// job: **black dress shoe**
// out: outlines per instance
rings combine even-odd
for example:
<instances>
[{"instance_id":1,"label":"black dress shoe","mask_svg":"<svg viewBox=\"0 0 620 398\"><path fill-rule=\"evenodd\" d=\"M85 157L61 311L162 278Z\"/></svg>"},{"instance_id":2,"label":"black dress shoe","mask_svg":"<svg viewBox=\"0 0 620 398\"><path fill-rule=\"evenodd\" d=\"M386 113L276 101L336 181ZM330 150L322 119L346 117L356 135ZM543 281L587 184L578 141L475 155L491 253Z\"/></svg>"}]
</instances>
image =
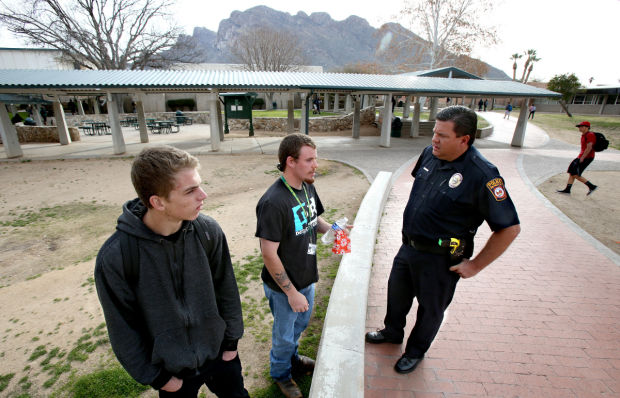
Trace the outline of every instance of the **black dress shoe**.
<instances>
[{"instance_id":1,"label":"black dress shoe","mask_svg":"<svg viewBox=\"0 0 620 398\"><path fill-rule=\"evenodd\" d=\"M397 362L394 367L395 371L401 374L406 374L412 372L423 358L424 357L416 358L410 357L403 355Z\"/></svg>"},{"instance_id":2,"label":"black dress shoe","mask_svg":"<svg viewBox=\"0 0 620 398\"><path fill-rule=\"evenodd\" d=\"M389 343L396 344L401 344L403 339L395 339L388 337L384 334L384 330L375 331L366 333L365 338L366 341L373 344Z\"/></svg>"}]
</instances>

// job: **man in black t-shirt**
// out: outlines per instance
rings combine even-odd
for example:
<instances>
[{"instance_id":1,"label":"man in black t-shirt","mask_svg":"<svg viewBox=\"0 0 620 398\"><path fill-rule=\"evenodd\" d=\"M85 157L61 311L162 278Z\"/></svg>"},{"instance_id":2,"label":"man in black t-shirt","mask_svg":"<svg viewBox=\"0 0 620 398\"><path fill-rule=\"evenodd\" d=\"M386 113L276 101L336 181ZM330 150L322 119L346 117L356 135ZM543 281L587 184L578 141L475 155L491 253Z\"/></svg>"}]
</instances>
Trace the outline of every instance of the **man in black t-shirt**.
<instances>
[{"instance_id":1,"label":"man in black t-shirt","mask_svg":"<svg viewBox=\"0 0 620 398\"><path fill-rule=\"evenodd\" d=\"M404 353L394 367L397 373L408 373L414 370L426 353L440 328L445 312L453 297L459 278L473 277L502 254L520 232L518 215L497 168L485 159L472 144L475 138L477 119L475 112L463 106L451 106L437 113L432 144L422 152L412 173L415 179L403 217L402 237L404 242L394 260L388 283L388 298L384 329L366 333L366 341L370 343L402 343L407 315L415 298L419 301L416 322L407 341ZM493 232L482 250L472 260L474 235L484 220Z\"/></svg>"},{"instance_id":2,"label":"man in black t-shirt","mask_svg":"<svg viewBox=\"0 0 620 398\"><path fill-rule=\"evenodd\" d=\"M316 253L317 233L326 233L331 226L319 216L325 211L313 184L315 171L318 166L316 146L308 136L300 134L292 134L285 137L281 142L278 153L279 162L278 169L283 173L264 194L256 206L257 222L256 235L259 239L264 265L261 276L274 320L272 332L272 348L270 354L270 374L286 397L302 397L299 388L292 378L292 373L300 374L313 372L314 360L300 355L297 350L299 337L309 323L314 297L314 285L318 280Z\"/></svg>"}]
</instances>

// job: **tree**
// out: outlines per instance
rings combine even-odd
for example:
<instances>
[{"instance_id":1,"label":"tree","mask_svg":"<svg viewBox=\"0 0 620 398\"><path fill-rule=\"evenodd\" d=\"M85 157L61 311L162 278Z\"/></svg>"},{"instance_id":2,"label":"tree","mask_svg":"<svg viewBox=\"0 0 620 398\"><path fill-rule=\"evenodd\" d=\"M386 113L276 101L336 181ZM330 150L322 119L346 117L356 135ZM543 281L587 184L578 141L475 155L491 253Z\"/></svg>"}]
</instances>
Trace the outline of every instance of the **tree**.
<instances>
[{"instance_id":1,"label":"tree","mask_svg":"<svg viewBox=\"0 0 620 398\"><path fill-rule=\"evenodd\" d=\"M532 49L528 49L525 53L527 56L526 63L525 61L523 73L521 80L522 83L527 83L528 80L531 72L533 69L533 64L541 59L537 57L536 50Z\"/></svg>"},{"instance_id":2,"label":"tree","mask_svg":"<svg viewBox=\"0 0 620 398\"><path fill-rule=\"evenodd\" d=\"M518 53L513 53L515 54L512 54L511 58L514 62L513 63L513 81L517 80L516 79L517 61L518 59L522 58L523 55Z\"/></svg>"},{"instance_id":3,"label":"tree","mask_svg":"<svg viewBox=\"0 0 620 398\"><path fill-rule=\"evenodd\" d=\"M487 74L489 70L489 66L484 62L474 58L464 55L460 55L462 56L457 56L454 62L454 66L477 76L483 76Z\"/></svg>"},{"instance_id":4,"label":"tree","mask_svg":"<svg viewBox=\"0 0 620 398\"><path fill-rule=\"evenodd\" d=\"M338 71L341 73L368 74L385 74L386 72L384 66L375 62L360 62L355 63L351 63L344 66Z\"/></svg>"},{"instance_id":5,"label":"tree","mask_svg":"<svg viewBox=\"0 0 620 398\"><path fill-rule=\"evenodd\" d=\"M484 26L481 22L481 17L492 9L493 3L489 0L404 0L403 8L400 17L412 31L417 32L420 36L415 35L403 38L401 42L396 43L391 46L410 50L413 63L424 63L428 69L432 69L453 64L456 56L470 55L475 45L490 45L497 42L495 28L491 26Z\"/></svg>"},{"instance_id":6,"label":"tree","mask_svg":"<svg viewBox=\"0 0 620 398\"><path fill-rule=\"evenodd\" d=\"M557 92L563 96L559 102L562 107L570 118L572 115L569 111L566 102L570 100L577 92L581 85L577 77L574 73L568 74L556 75L548 82L547 87L549 90Z\"/></svg>"},{"instance_id":7,"label":"tree","mask_svg":"<svg viewBox=\"0 0 620 398\"><path fill-rule=\"evenodd\" d=\"M166 66L175 61L191 62L194 45L188 40L176 41L182 29L170 20L169 8L174 3L170 0L25 0L8 5L7 0L0 0L0 19L11 32L26 39L30 44L60 50L64 59L74 64L77 68L96 69L141 69L154 66ZM176 54L184 54L180 58Z\"/></svg>"},{"instance_id":8,"label":"tree","mask_svg":"<svg viewBox=\"0 0 620 398\"><path fill-rule=\"evenodd\" d=\"M298 38L290 32L278 31L270 28L262 27L244 31L240 35L231 51L236 61L243 65L243 68L248 71L295 71L299 70L299 66L304 64L304 60Z\"/></svg>"}]
</instances>

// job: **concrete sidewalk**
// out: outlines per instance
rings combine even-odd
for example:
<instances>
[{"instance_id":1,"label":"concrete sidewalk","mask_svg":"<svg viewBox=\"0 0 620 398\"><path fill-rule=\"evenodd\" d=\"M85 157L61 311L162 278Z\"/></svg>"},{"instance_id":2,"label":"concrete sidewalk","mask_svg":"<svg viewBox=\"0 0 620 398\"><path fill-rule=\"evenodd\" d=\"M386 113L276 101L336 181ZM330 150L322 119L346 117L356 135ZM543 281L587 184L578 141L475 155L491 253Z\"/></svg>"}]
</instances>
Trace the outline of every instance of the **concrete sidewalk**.
<instances>
[{"instance_id":1,"label":"concrete sidewalk","mask_svg":"<svg viewBox=\"0 0 620 398\"><path fill-rule=\"evenodd\" d=\"M564 150L550 149L560 161L548 163L545 168L531 168L534 176L527 176L527 161L538 163L551 143L529 130L527 142L546 146L537 148L533 157L530 150L485 148L487 143L480 141L481 152L500 169L520 216L522 232L505 254L474 278L460 281L453 301L435 341L418 368L410 375L399 375L392 369L405 347L400 345L366 345L365 364L365 397L455 397L478 396L509 397L587 397L620 396L620 262L617 255L599 251L589 235L578 228L568 228L563 218L536 190L531 178L538 179L543 174L563 172L568 160L576 155L578 148L569 146ZM392 261L400 245L401 216L412 185L412 163L396 180L386 205L376 245L368 298L366 331L381 329L386 309L387 283ZM620 170L620 158L614 150L604 153L605 168ZM494 123L498 137L510 137L511 121ZM476 238L476 249L480 249L491 232L484 223ZM407 321L406 337L414 324L417 306L415 302Z\"/></svg>"}]
</instances>

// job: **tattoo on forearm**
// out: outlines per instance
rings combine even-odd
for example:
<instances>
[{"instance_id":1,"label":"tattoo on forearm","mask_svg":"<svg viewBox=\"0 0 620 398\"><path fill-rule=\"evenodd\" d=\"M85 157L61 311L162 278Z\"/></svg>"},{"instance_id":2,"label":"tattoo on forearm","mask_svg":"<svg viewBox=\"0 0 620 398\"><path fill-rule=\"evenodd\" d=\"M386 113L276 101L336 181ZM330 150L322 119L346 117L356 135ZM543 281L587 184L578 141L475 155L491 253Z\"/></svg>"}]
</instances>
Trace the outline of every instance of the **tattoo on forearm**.
<instances>
[{"instance_id":1,"label":"tattoo on forearm","mask_svg":"<svg viewBox=\"0 0 620 398\"><path fill-rule=\"evenodd\" d=\"M285 271L281 273L275 273L275 279L277 284L284 290L290 290L291 286L291 283L289 278Z\"/></svg>"}]
</instances>

